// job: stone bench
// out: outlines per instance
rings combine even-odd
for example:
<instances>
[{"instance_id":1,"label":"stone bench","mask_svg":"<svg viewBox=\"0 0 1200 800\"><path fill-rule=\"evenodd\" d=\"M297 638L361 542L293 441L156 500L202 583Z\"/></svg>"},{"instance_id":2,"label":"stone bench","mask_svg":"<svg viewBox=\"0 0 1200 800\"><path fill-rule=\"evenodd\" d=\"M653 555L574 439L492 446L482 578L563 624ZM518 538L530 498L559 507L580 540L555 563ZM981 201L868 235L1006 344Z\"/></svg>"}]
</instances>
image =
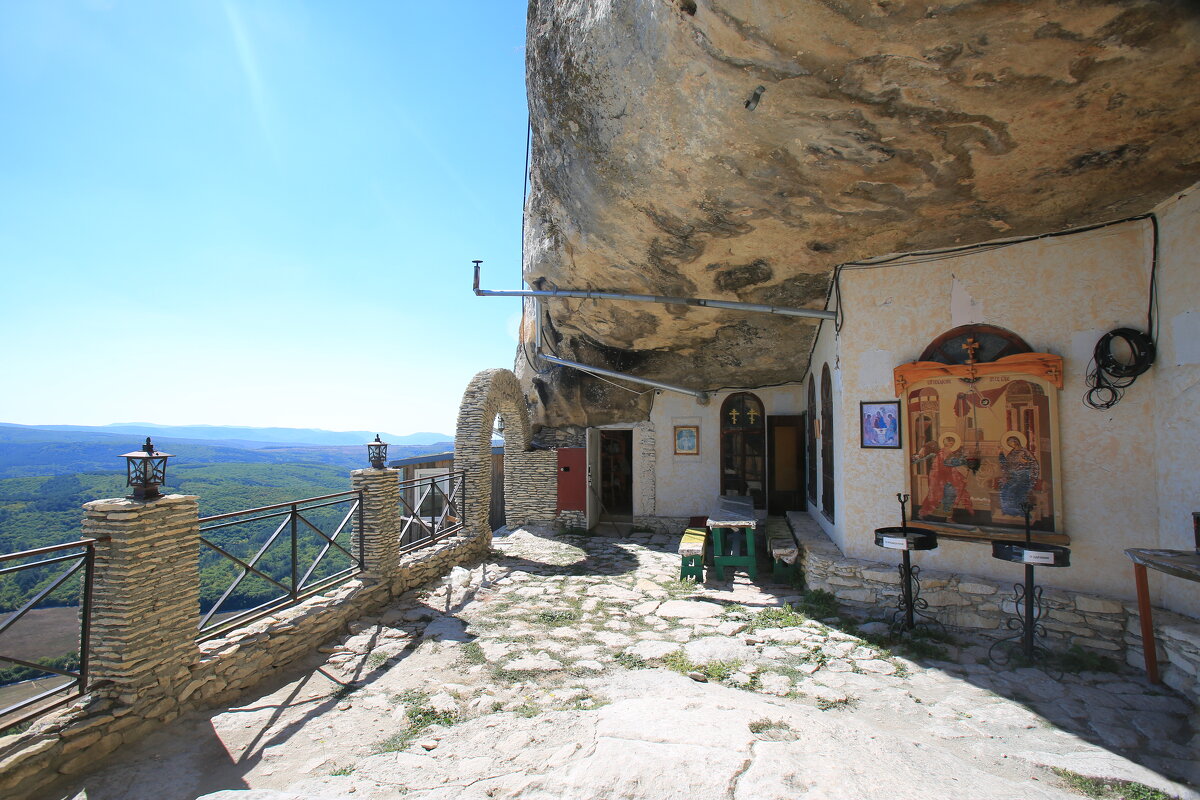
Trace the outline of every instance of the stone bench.
<instances>
[{"instance_id":1,"label":"stone bench","mask_svg":"<svg viewBox=\"0 0 1200 800\"><path fill-rule=\"evenodd\" d=\"M678 550L681 557L680 581L692 576L698 582L703 582L703 558L708 535L707 527L689 527L683 534Z\"/></svg>"}]
</instances>

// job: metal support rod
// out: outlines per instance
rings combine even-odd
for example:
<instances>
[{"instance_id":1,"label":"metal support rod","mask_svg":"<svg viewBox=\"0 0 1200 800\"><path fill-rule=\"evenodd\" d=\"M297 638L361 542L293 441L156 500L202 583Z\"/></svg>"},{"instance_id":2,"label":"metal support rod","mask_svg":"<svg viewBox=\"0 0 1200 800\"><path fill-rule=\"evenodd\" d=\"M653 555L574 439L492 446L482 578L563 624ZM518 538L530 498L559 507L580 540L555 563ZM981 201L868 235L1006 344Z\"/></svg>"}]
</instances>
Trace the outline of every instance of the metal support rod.
<instances>
[{"instance_id":1,"label":"metal support rod","mask_svg":"<svg viewBox=\"0 0 1200 800\"><path fill-rule=\"evenodd\" d=\"M475 260L474 266L473 292L478 296L543 297L572 298L648 302L663 304L696 306L748 312L766 313L785 316L833 320L837 318L835 312L826 310L776 306L723 300L623 293L582 290L485 290L479 288L481 261Z\"/></svg>"},{"instance_id":2,"label":"metal support rod","mask_svg":"<svg viewBox=\"0 0 1200 800\"><path fill-rule=\"evenodd\" d=\"M290 522L291 544L291 600L297 600L299 591L298 580L298 567L297 560L298 556L297 529L297 504L291 504Z\"/></svg>"},{"instance_id":3,"label":"metal support rod","mask_svg":"<svg viewBox=\"0 0 1200 800\"><path fill-rule=\"evenodd\" d=\"M910 554L907 549L902 552L903 565L902 570L903 584L902 588L905 606L905 619L904 630L909 631L915 629L913 589L913 578Z\"/></svg>"},{"instance_id":4,"label":"metal support rod","mask_svg":"<svg viewBox=\"0 0 1200 800\"><path fill-rule=\"evenodd\" d=\"M693 396L700 405L706 405L709 401L708 392L693 390L627 374L539 353L541 359L561 366L565 366L618 379L650 386L660 389Z\"/></svg>"},{"instance_id":5,"label":"metal support rod","mask_svg":"<svg viewBox=\"0 0 1200 800\"><path fill-rule=\"evenodd\" d=\"M1032 662L1034 655L1034 637L1035 633L1034 618L1034 601L1036 597L1034 579L1034 566L1030 564L1025 564L1025 579L1026 593L1024 613L1023 649L1026 660Z\"/></svg>"},{"instance_id":6,"label":"metal support rod","mask_svg":"<svg viewBox=\"0 0 1200 800\"><path fill-rule=\"evenodd\" d=\"M78 689L81 693L86 691L89 677L90 660L92 596L94 583L95 559L95 550L94 543L89 542L86 546L84 579L81 600L81 618Z\"/></svg>"}]
</instances>

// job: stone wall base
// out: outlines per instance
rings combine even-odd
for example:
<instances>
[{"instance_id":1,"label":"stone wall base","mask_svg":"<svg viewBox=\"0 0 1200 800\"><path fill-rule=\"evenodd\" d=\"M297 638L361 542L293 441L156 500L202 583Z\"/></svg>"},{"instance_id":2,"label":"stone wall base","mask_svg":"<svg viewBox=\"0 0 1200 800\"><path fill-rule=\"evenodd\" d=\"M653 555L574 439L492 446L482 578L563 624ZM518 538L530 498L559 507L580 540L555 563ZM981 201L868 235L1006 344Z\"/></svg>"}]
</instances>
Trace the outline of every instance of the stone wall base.
<instances>
[{"instance_id":1,"label":"stone wall base","mask_svg":"<svg viewBox=\"0 0 1200 800\"><path fill-rule=\"evenodd\" d=\"M0 738L0 797L16 800L41 796L38 791L57 780L87 771L119 747L130 744L186 712L230 703L242 694L344 632L352 621L381 609L399 595L448 573L453 566L485 558L492 540L489 533L450 537L430 547L404 556L394 574L386 578L358 577L291 607L198 645L199 658L191 665L177 694L165 695L146 688L132 698L113 691L113 686L95 685L74 704L40 718L25 732Z\"/></svg>"},{"instance_id":2,"label":"stone wall base","mask_svg":"<svg viewBox=\"0 0 1200 800\"><path fill-rule=\"evenodd\" d=\"M842 556L841 550L805 512L789 512L788 522L801 550L800 562L807 588L830 591L842 605L865 617L890 618L901 592L897 564ZM1048 612L1042 620L1050 649L1065 650L1073 644L1140 668L1143 664L1139 617L1136 603L1103 596L1045 588L1042 597ZM1011 634L1004 623L1015 611L1013 584L992 579L922 568L921 575L922 596L929 604L929 613L946 626L1000 637ZM1157 608L1153 611L1158 655L1163 681L1200 704L1200 622Z\"/></svg>"}]
</instances>

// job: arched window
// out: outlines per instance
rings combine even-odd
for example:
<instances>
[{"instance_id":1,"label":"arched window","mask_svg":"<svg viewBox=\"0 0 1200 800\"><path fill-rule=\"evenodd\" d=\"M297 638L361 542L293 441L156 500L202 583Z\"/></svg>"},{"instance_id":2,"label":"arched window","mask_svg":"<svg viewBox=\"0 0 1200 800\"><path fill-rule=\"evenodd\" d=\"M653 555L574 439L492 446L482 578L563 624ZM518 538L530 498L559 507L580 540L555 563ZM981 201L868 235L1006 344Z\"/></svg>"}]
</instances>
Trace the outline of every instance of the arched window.
<instances>
[{"instance_id":1,"label":"arched window","mask_svg":"<svg viewBox=\"0 0 1200 800\"><path fill-rule=\"evenodd\" d=\"M822 368L821 389L821 438L822 508L825 515L832 521L834 517L835 508L834 493L834 447L833 424L833 392L831 376L828 364Z\"/></svg>"},{"instance_id":2,"label":"arched window","mask_svg":"<svg viewBox=\"0 0 1200 800\"><path fill-rule=\"evenodd\" d=\"M765 472L766 454L765 419L762 402L754 394L744 392L733 394L723 402L721 413L721 493L725 495L747 495L753 498L756 507L765 507Z\"/></svg>"},{"instance_id":3,"label":"arched window","mask_svg":"<svg viewBox=\"0 0 1200 800\"><path fill-rule=\"evenodd\" d=\"M995 361L1006 356L1031 352L1030 346L1018 335L1001 327L981 324L958 326L936 338L923 352L919 360L955 365L967 363L973 354L975 361L982 363Z\"/></svg>"},{"instance_id":4,"label":"arched window","mask_svg":"<svg viewBox=\"0 0 1200 800\"><path fill-rule=\"evenodd\" d=\"M807 396L806 467L807 492L810 503L815 506L817 502L817 459L816 438L815 434L819 412L816 401L815 378L810 372L808 386Z\"/></svg>"}]
</instances>

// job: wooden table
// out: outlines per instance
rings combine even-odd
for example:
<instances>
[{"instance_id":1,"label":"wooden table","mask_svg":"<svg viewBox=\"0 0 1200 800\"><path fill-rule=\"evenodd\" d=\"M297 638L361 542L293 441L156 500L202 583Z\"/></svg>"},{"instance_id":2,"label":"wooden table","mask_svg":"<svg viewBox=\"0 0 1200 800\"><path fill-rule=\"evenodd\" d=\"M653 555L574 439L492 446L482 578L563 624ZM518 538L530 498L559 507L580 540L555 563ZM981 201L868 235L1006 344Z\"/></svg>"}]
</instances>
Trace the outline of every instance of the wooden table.
<instances>
[{"instance_id":1,"label":"wooden table","mask_svg":"<svg viewBox=\"0 0 1200 800\"><path fill-rule=\"evenodd\" d=\"M755 532L757 521L752 498L745 496L720 496L716 505L710 513L706 523L713 533L713 560L714 570L717 580L723 580L725 567L745 567L751 580L757 580L757 567L755 545ZM725 536L734 536L735 530L745 535L744 555L725 555Z\"/></svg>"},{"instance_id":2,"label":"wooden table","mask_svg":"<svg viewBox=\"0 0 1200 800\"><path fill-rule=\"evenodd\" d=\"M1160 683L1148 588L1147 567L1170 575L1193 581L1200 582L1200 554L1195 551L1133 548L1125 550L1125 554L1133 561L1144 659L1149 679L1153 683Z\"/></svg>"}]
</instances>

